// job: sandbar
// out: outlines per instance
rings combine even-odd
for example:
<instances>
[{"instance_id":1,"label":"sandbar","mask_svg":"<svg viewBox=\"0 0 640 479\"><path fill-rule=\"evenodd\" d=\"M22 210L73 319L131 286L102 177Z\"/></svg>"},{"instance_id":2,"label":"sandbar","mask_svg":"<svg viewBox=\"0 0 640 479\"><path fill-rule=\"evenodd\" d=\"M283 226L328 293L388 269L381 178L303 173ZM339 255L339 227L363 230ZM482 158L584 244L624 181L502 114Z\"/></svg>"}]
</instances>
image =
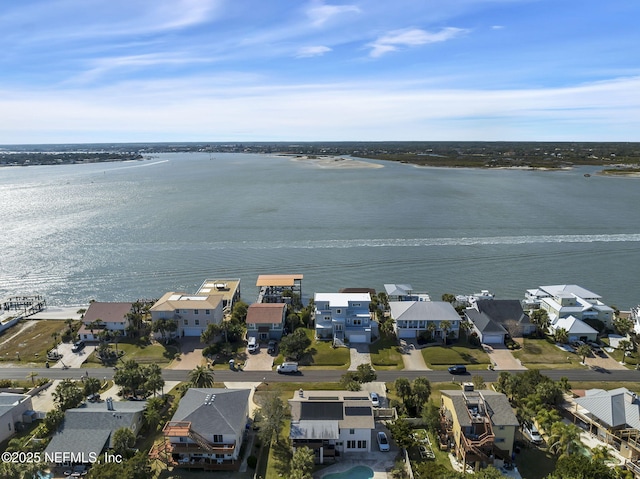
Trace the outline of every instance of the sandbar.
<instances>
[{"instance_id":1,"label":"sandbar","mask_svg":"<svg viewBox=\"0 0 640 479\"><path fill-rule=\"evenodd\" d=\"M371 169L384 168L384 165L358 160L352 158L340 156L327 156L305 155L300 155L289 158L293 161L308 164L320 169Z\"/></svg>"}]
</instances>

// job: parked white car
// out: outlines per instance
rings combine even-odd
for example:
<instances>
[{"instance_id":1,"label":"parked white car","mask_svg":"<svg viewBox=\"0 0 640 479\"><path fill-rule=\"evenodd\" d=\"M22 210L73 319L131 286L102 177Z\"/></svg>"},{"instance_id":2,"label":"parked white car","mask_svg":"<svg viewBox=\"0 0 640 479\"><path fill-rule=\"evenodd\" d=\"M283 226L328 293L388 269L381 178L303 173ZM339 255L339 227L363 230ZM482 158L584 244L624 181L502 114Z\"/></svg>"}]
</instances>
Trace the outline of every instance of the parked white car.
<instances>
[{"instance_id":1,"label":"parked white car","mask_svg":"<svg viewBox=\"0 0 640 479\"><path fill-rule=\"evenodd\" d=\"M384 451L385 452L390 450L390 446L388 438L385 432L381 431L377 433L377 440L378 446L380 451Z\"/></svg>"},{"instance_id":2,"label":"parked white car","mask_svg":"<svg viewBox=\"0 0 640 479\"><path fill-rule=\"evenodd\" d=\"M535 425L531 424L530 426L523 426L522 430L523 434L528 440L534 444L541 444L543 441L543 439Z\"/></svg>"},{"instance_id":3,"label":"parked white car","mask_svg":"<svg viewBox=\"0 0 640 479\"><path fill-rule=\"evenodd\" d=\"M375 392L371 392L370 395L371 400L373 408L374 407L379 407L380 405L379 397L377 393Z\"/></svg>"}]
</instances>

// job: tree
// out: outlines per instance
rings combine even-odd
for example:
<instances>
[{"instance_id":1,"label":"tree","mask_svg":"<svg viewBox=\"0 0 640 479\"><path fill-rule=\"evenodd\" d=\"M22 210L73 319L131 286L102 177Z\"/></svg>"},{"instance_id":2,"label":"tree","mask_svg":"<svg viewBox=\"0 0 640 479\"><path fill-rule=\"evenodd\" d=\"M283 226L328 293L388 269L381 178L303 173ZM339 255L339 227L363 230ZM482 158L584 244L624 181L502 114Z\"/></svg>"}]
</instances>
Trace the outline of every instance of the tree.
<instances>
[{"instance_id":1,"label":"tree","mask_svg":"<svg viewBox=\"0 0 640 479\"><path fill-rule=\"evenodd\" d=\"M443 295L442 293L441 299L442 301L447 302L453 304L456 300L456 298L454 294L448 293L444 293Z\"/></svg>"},{"instance_id":2,"label":"tree","mask_svg":"<svg viewBox=\"0 0 640 479\"><path fill-rule=\"evenodd\" d=\"M430 383L426 377L419 377L414 380L412 388L413 392L414 401L416 408L416 413L420 414L424 406L429 400L431 392L431 387Z\"/></svg>"},{"instance_id":3,"label":"tree","mask_svg":"<svg viewBox=\"0 0 640 479\"><path fill-rule=\"evenodd\" d=\"M206 329L202 333L200 338L202 343L207 344L207 345L211 344L220 333L221 329L220 325L213 323L209 323Z\"/></svg>"},{"instance_id":4,"label":"tree","mask_svg":"<svg viewBox=\"0 0 640 479\"><path fill-rule=\"evenodd\" d=\"M559 457L570 455L570 454L579 452L582 447L580 440L580 429L573 424L568 424L561 422L557 422L553 424L552 423L549 440L549 451Z\"/></svg>"},{"instance_id":5,"label":"tree","mask_svg":"<svg viewBox=\"0 0 640 479\"><path fill-rule=\"evenodd\" d=\"M176 331L178 327L176 320L164 318L161 318L153 322L152 329L153 332L160 333L163 340L165 342L167 333L171 333Z\"/></svg>"},{"instance_id":6,"label":"tree","mask_svg":"<svg viewBox=\"0 0 640 479\"><path fill-rule=\"evenodd\" d=\"M280 433L284 425L284 422L287 416L287 408L281 398L275 394L270 394L266 399L259 412L260 423L259 438L266 444L270 444L275 437L276 444L279 443Z\"/></svg>"},{"instance_id":7,"label":"tree","mask_svg":"<svg viewBox=\"0 0 640 479\"><path fill-rule=\"evenodd\" d=\"M197 388L209 388L213 387L214 383L214 373L206 367L202 366L198 366L189 373L189 382L190 386Z\"/></svg>"},{"instance_id":8,"label":"tree","mask_svg":"<svg viewBox=\"0 0 640 479\"><path fill-rule=\"evenodd\" d=\"M434 321L428 321L427 323L426 330L429 334L430 335L430 339L433 340L435 336L435 333L437 329L437 326Z\"/></svg>"},{"instance_id":9,"label":"tree","mask_svg":"<svg viewBox=\"0 0 640 479\"><path fill-rule=\"evenodd\" d=\"M591 349L589 345L585 344L582 344L577 348L576 352L581 358L582 356L582 363L584 364L586 360L586 357L591 355Z\"/></svg>"},{"instance_id":10,"label":"tree","mask_svg":"<svg viewBox=\"0 0 640 479\"><path fill-rule=\"evenodd\" d=\"M402 418L398 418L392 422L388 423L387 426L397 445L402 448L407 449L415 445L416 441L412 434L412 428L409 422Z\"/></svg>"},{"instance_id":11,"label":"tree","mask_svg":"<svg viewBox=\"0 0 640 479\"><path fill-rule=\"evenodd\" d=\"M357 378L358 382L362 383L366 383L374 381L377 379L377 375L370 364L366 363L365 364L361 364L357 366Z\"/></svg>"},{"instance_id":12,"label":"tree","mask_svg":"<svg viewBox=\"0 0 640 479\"><path fill-rule=\"evenodd\" d=\"M307 348L312 344L304 329L299 328L291 334L288 335L283 338L280 343L280 350L286 358L299 359L304 353Z\"/></svg>"},{"instance_id":13,"label":"tree","mask_svg":"<svg viewBox=\"0 0 640 479\"><path fill-rule=\"evenodd\" d=\"M559 343L564 344L568 343L569 337L568 332L566 329L562 328L557 328L554 332L554 340Z\"/></svg>"},{"instance_id":14,"label":"tree","mask_svg":"<svg viewBox=\"0 0 640 479\"><path fill-rule=\"evenodd\" d=\"M443 338L443 342L446 346L447 342L448 332L452 329L452 325L450 321L448 320L442 320L444 321L440 321L439 327L442 332Z\"/></svg>"},{"instance_id":15,"label":"tree","mask_svg":"<svg viewBox=\"0 0 640 479\"><path fill-rule=\"evenodd\" d=\"M115 384L121 387L125 397L130 395L135 396L138 390L141 390L146 380L145 371L135 360L127 360L122 368L119 368L114 375L113 379Z\"/></svg>"},{"instance_id":16,"label":"tree","mask_svg":"<svg viewBox=\"0 0 640 479\"><path fill-rule=\"evenodd\" d=\"M530 312L529 316L531 320L536 326L539 332L544 334L547 330L550 324L549 316L546 310L542 309L537 309Z\"/></svg>"},{"instance_id":17,"label":"tree","mask_svg":"<svg viewBox=\"0 0 640 479\"><path fill-rule=\"evenodd\" d=\"M95 394L99 392L101 388L101 383L99 379L94 377L86 377L83 381L83 392L84 396L89 396Z\"/></svg>"},{"instance_id":18,"label":"tree","mask_svg":"<svg viewBox=\"0 0 640 479\"><path fill-rule=\"evenodd\" d=\"M616 477L615 470L608 466L602 461L597 460L593 458L590 461L587 457L573 454L560 457L557 461L555 471L550 475L554 479L591 479L595 478L600 479L613 479Z\"/></svg>"},{"instance_id":19,"label":"tree","mask_svg":"<svg viewBox=\"0 0 640 479\"><path fill-rule=\"evenodd\" d=\"M630 318L626 318L616 317L613 321L613 325L615 330L622 336L626 336L633 330L634 324Z\"/></svg>"},{"instance_id":20,"label":"tree","mask_svg":"<svg viewBox=\"0 0 640 479\"><path fill-rule=\"evenodd\" d=\"M289 478L294 479L312 479L312 473L315 463L315 455L313 450L307 447L299 447L293 454L290 465Z\"/></svg>"},{"instance_id":21,"label":"tree","mask_svg":"<svg viewBox=\"0 0 640 479\"><path fill-rule=\"evenodd\" d=\"M461 320L459 326L460 330L464 332L466 338L468 339L469 335L469 333L473 328L473 324L468 321L464 320Z\"/></svg>"},{"instance_id":22,"label":"tree","mask_svg":"<svg viewBox=\"0 0 640 479\"><path fill-rule=\"evenodd\" d=\"M113 433L112 445L113 449L117 454L121 454L123 457L127 457L129 449L135 444L135 435L129 428L125 427L121 427Z\"/></svg>"},{"instance_id":23,"label":"tree","mask_svg":"<svg viewBox=\"0 0 640 479\"><path fill-rule=\"evenodd\" d=\"M118 352L118 342L120 338L122 335L122 331L118 330L113 330L111 333L111 337L114 342L116 351L117 354Z\"/></svg>"},{"instance_id":24,"label":"tree","mask_svg":"<svg viewBox=\"0 0 640 479\"><path fill-rule=\"evenodd\" d=\"M144 386L146 390L153 392L154 397L156 396L156 392L164 387L165 382L162 376L162 369L155 363L148 366L145 371L146 380Z\"/></svg>"},{"instance_id":25,"label":"tree","mask_svg":"<svg viewBox=\"0 0 640 479\"><path fill-rule=\"evenodd\" d=\"M425 424L426 428L432 432L437 432L440 426L440 410L437 405L431 401L426 402L422 409L422 419Z\"/></svg>"},{"instance_id":26,"label":"tree","mask_svg":"<svg viewBox=\"0 0 640 479\"><path fill-rule=\"evenodd\" d=\"M246 322L246 317L249 305L245 302L240 300L235 303L233 307L231 318L232 321L236 321L243 324Z\"/></svg>"},{"instance_id":27,"label":"tree","mask_svg":"<svg viewBox=\"0 0 640 479\"><path fill-rule=\"evenodd\" d=\"M472 377L472 381L474 385L474 389L476 390L480 390L485 388L486 387L484 379L481 375L475 375Z\"/></svg>"},{"instance_id":28,"label":"tree","mask_svg":"<svg viewBox=\"0 0 640 479\"><path fill-rule=\"evenodd\" d=\"M31 371L26 377L31 379L32 381L32 385L35 385L35 376L36 378L39 374L37 372Z\"/></svg>"},{"instance_id":29,"label":"tree","mask_svg":"<svg viewBox=\"0 0 640 479\"><path fill-rule=\"evenodd\" d=\"M83 399L83 393L77 383L70 379L63 379L58 385L52 395L54 402L61 411L62 411L79 406Z\"/></svg>"},{"instance_id":30,"label":"tree","mask_svg":"<svg viewBox=\"0 0 640 479\"><path fill-rule=\"evenodd\" d=\"M350 391L361 391L361 384L357 372L349 371L341 376L340 383L343 389Z\"/></svg>"},{"instance_id":31,"label":"tree","mask_svg":"<svg viewBox=\"0 0 640 479\"><path fill-rule=\"evenodd\" d=\"M286 324L288 325L289 331L293 332L294 331L298 328L301 323L301 322L300 318L298 314L292 312L292 313L287 314L286 319Z\"/></svg>"},{"instance_id":32,"label":"tree","mask_svg":"<svg viewBox=\"0 0 640 479\"><path fill-rule=\"evenodd\" d=\"M397 395L402 398L403 402L412 394L411 384L408 379L402 377L395 380L394 387Z\"/></svg>"},{"instance_id":33,"label":"tree","mask_svg":"<svg viewBox=\"0 0 640 479\"><path fill-rule=\"evenodd\" d=\"M622 352L622 364L625 364L626 354L631 348L632 344L629 340L623 339L618 342L618 347Z\"/></svg>"}]
</instances>

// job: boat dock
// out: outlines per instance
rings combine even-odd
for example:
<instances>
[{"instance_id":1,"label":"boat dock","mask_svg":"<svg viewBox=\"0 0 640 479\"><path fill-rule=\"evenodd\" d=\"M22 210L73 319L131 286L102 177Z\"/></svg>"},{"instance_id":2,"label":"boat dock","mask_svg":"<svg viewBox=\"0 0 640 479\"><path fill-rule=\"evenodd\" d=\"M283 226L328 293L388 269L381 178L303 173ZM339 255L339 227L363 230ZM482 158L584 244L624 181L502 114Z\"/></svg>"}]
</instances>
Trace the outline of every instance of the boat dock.
<instances>
[{"instance_id":1,"label":"boat dock","mask_svg":"<svg viewBox=\"0 0 640 479\"><path fill-rule=\"evenodd\" d=\"M46 308L46 301L44 297L40 295L30 295L14 296L6 298L2 301L2 310L5 312L16 311L20 317L27 317L42 311Z\"/></svg>"}]
</instances>

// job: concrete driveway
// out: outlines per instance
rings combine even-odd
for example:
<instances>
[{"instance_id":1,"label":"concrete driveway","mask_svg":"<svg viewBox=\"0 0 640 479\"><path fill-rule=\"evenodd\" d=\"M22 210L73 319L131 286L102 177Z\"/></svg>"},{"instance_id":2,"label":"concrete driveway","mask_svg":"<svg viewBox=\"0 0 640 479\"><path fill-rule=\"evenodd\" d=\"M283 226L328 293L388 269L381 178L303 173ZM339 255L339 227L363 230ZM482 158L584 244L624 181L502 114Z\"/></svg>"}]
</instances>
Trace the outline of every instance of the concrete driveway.
<instances>
[{"instance_id":1,"label":"concrete driveway","mask_svg":"<svg viewBox=\"0 0 640 479\"><path fill-rule=\"evenodd\" d=\"M421 350L421 346L417 344L417 340L400 340L400 343L404 365L404 370L422 371L426 371L430 370L425 363Z\"/></svg>"},{"instance_id":2,"label":"concrete driveway","mask_svg":"<svg viewBox=\"0 0 640 479\"><path fill-rule=\"evenodd\" d=\"M369 349L369 345L365 343L353 343L350 347L350 365L348 369L350 371L356 371L359 364L367 364L371 365L371 358Z\"/></svg>"},{"instance_id":3,"label":"concrete driveway","mask_svg":"<svg viewBox=\"0 0 640 479\"><path fill-rule=\"evenodd\" d=\"M260 344L259 350L255 353L251 354L247 354L247 358L245 363L242 370L251 371L272 371L273 366L274 357L267 353L268 344Z\"/></svg>"},{"instance_id":4,"label":"concrete driveway","mask_svg":"<svg viewBox=\"0 0 640 479\"><path fill-rule=\"evenodd\" d=\"M526 370L527 368L522 365L520 361L514 357L511 350L504 345L493 344L489 345L483 344L483 347L489 356L491 362L494 366L494 370Z\"/></svg>"},{"instance_id":5,"label":"concrete driveway","mask_svg":"<svg viewBox=\"0 0 640 479\"><path fill-rule=\"evenodd\" d=\"M184 337L179 339L179 346L181 354L179 358L172 361L166 369L185 370L192 370L199 366L204 365L205 363L202 353L205 346L201 342L199 337Z\"/></svg>"},{"instance_id":6,"label":"concrete driveway","mask_svg":"<svg viewBox=\"0 0 640 479\"><path fill-rule=\"evenodd\" d=\"M83 363L87 360L89 356L97 347L87 344L83 349L78 352L72 352L73 343L61 343L57 348L58 352L63 355L62 359L58 361L54 364L50 361L51 368L63 368L66 366L69 368L81 368Z\"/></svg>"}]
</instances>

